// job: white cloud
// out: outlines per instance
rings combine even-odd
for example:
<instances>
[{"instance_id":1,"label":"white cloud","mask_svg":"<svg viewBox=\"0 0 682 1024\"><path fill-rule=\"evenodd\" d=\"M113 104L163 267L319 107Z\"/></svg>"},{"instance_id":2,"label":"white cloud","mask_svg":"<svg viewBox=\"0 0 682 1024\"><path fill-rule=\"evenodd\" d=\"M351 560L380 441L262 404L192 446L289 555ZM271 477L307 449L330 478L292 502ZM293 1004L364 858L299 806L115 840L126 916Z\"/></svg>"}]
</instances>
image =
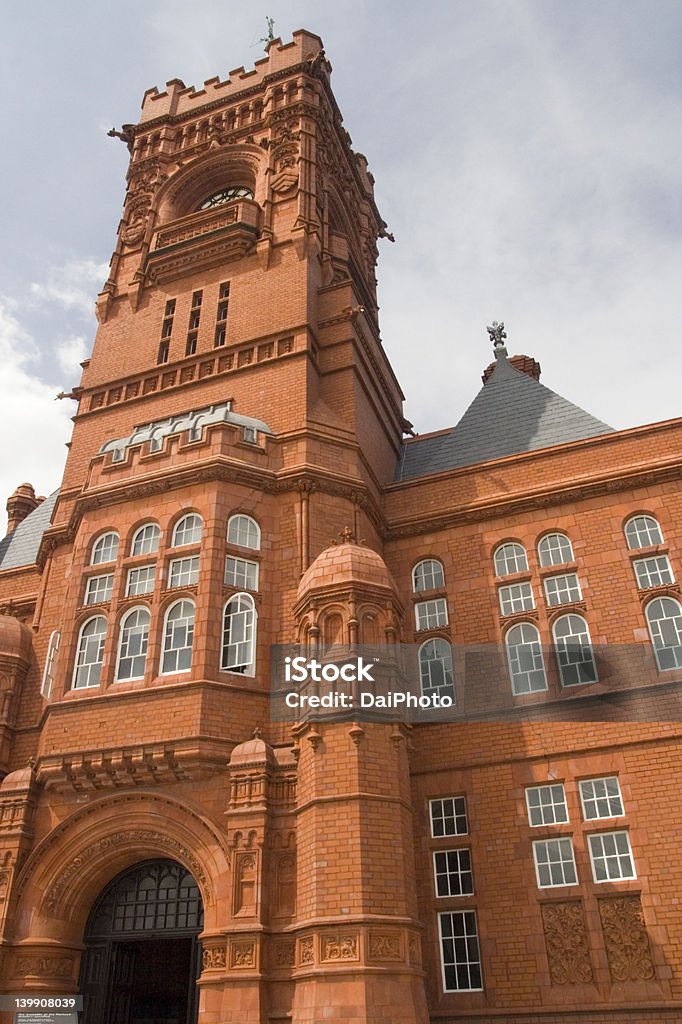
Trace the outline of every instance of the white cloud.
<instances>
[{"instance_id":1,"label":"white cloud","mask_svg":"<svg viewBox=\"0 0 682 1024\"><path fill-rule=\"evenodd\" d=\"M0 296L0 364L4 368L0 380L0 437L2 441L2 457L0 461L0 507L4 526L5 501L18 485L28 479L34 486L37 494L47 494L59 485L66 453L64 446L70 435L72 404L53 400L59 388L41 381L33 372L39 355L35 341L16 318L12 301Z\"/></svg>"},{"instance_id":2,"label":"white cloud","mask_svg":"<svg viewBox=\"0 0 682 1024\"><path fill-rule=\"evenodd\" d=\"M88 344L83 336L78 335L69 337L60 342L57 346L56 352L58 364L63 371L71 377L80 378L81 370L80 363L85 359L88 354Z\"/></svg>"},{"instance_id":3,"label":"white cloud","mask_svg":"<svg viewBox=\"0 0 682 1024\"><path fill-rule=\"evenodd\" d=\"M46 280L42 283L33 282L29 287L35 303L54 302L67 311L73 311L87 318L92 318L94 310L94 296L106 280L108 273L108 264L87 260L71 260L60 266L51 267L48 271Z\"/></svg>"}]
</instances>

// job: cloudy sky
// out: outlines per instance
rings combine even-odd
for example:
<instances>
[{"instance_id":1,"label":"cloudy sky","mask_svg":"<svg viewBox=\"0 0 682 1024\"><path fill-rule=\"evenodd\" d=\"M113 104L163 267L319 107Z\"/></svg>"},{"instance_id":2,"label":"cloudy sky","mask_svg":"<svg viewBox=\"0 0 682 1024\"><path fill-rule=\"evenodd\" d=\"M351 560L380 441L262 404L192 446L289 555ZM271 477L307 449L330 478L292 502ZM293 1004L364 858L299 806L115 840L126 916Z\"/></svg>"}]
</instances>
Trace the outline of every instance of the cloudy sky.
<instances>
[{"instance_id":1,"label":"cloudy sky","mask_svg":"<svg viewBox=\"0 0 682 1024\"><path fill-rule=\"evenodd\" d=\"M397 243L382 242L379 270L382 335L407 397L406 413L420 433L455 423L474 396L490 354L485 324L504 318L510 351L532 353L543 365L543 382L618 428L679 416L682 149L680 130L682 4L677 0L343 0L268 0L263 8L233 0L116 0L3 0L0 10L0 76L4 106L0 239L0 503L24 479L46 494L59 483L74 405L53 396L78 384L80 365L94 342L94 299L103 282L122 205L127 149L105 135L110 126L136 120L144 90L176 77L194 85L261 57L266 14L275 17L275 33L286 40L301 26L321 34L334 70L331 81L356 149L365 152L376 179L378 204Z\"/></svg>"}]
</instances>

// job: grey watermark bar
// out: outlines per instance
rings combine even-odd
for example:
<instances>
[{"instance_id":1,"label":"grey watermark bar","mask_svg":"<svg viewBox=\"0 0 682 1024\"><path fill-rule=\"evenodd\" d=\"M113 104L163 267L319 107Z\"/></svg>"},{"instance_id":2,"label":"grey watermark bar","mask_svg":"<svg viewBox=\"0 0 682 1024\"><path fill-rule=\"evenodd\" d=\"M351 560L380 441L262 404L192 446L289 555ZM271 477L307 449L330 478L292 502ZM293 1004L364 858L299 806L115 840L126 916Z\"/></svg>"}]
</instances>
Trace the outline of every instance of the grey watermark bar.
<instances>
[{"instance_id":1,"label":"grey watermark bar","mask_svg":"<svg viewBox=\"0 0 682 1024\"><path fill-rule=\"evenodd\" d=\"M48 1011L21 1011L15 1014L14 1020L14 1024L78 1024L78 1012Z\"/></svg>"},{"instance_id":2,"label":"grey watermark bar","mask_svg":"<svg viewBox=\"0 0 682 1024\"><path fill-rule=\"evenodd\" d=\"M547 721L646 722L682 720L682 648L655 652L646 644L618 645L574 642L552 647L529 642L508 648L497 644L451 645L442 637L431 637L422 644L364 645L305 648L301 645L272 645L270 665L270 720L291 723L310 718L319 721L376 721L441 722L539 720Z\"/></svg>"}]
</instances>

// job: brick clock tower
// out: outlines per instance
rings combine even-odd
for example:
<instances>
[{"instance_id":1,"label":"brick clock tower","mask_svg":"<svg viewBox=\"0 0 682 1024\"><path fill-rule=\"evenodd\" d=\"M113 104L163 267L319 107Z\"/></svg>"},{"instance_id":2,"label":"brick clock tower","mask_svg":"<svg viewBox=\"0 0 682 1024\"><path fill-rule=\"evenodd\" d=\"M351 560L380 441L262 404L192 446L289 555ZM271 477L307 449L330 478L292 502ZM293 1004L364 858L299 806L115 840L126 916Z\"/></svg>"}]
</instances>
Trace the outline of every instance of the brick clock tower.
<instances>
[{"instance_id":1,"label":"brick clock tower","mask_svg":"<svg viewBox=\"0 0 682 1024\"><path fill-rule=\"evenodd\" d=\"M330 68L318 36L299 30L287 44L275 38L255 66L191 89L177 79L145 93L140 121L115 133L131 151L127 192L109 275L97 302L98 332L74 398L78 408L61 489L43 501L24 483L9 499L10 533L0 544L0 967L3 991L83 993L83 1024L454 1024L658 1024L681 1019L679 769L682 667L681 420L616 431L540 383L540 364L530 356L506 356L504 323L489 326L495 357L472 404L454 428L407 439L401 392L379 338L375 273L378 240L385 235L365 157L354 151L329 86ZM382 644L413 643L421 693L450 692L466 722L270 721L270 645ZM457 659L467 644L477 648L472 685Z\"/></svg>"}]
</instances>

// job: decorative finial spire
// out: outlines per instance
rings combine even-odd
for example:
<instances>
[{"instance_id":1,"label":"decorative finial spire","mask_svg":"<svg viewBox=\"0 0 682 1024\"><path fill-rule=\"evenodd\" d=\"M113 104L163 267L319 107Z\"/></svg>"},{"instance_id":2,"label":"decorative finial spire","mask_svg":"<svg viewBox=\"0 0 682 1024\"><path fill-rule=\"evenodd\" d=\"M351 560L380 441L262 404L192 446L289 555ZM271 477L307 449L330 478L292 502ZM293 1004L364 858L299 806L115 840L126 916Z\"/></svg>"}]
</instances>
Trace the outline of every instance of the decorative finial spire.
<instances>
[{"instance_id":1,"label":"decorative finial spire","mask_svg":"<svg viewBox=\"0 0 682 1024\"><path fill-rule=\"evenodd\" d=\"M504 327L504 322L493 321L492 326L487 326L487 331L493 344L494 349L496 352L505 348L504 341L507 336Z\"/></svg>"},{"instance_id":2,"label":"decorative finial spire","mask_svg":"<svg viewBox=\"0 0 682 1024\"><path fill-rule=\"evenodd\" d=\"M342 543L355 543L355 537L350 527L346 526L338 535Z\"/></svg>"},{"instance_id":3,"label":"decorative finial spire","mask_svg":"<svg viewBox=\"0 0 682 1024\"><path fill-rule=\"evenodd\" d=\"M266 52L269 45L275 38L274 33L274 19L266 15L267 33L267 37L261 37L259 41L266 44Z\"/></svg>"}]
</instances>

